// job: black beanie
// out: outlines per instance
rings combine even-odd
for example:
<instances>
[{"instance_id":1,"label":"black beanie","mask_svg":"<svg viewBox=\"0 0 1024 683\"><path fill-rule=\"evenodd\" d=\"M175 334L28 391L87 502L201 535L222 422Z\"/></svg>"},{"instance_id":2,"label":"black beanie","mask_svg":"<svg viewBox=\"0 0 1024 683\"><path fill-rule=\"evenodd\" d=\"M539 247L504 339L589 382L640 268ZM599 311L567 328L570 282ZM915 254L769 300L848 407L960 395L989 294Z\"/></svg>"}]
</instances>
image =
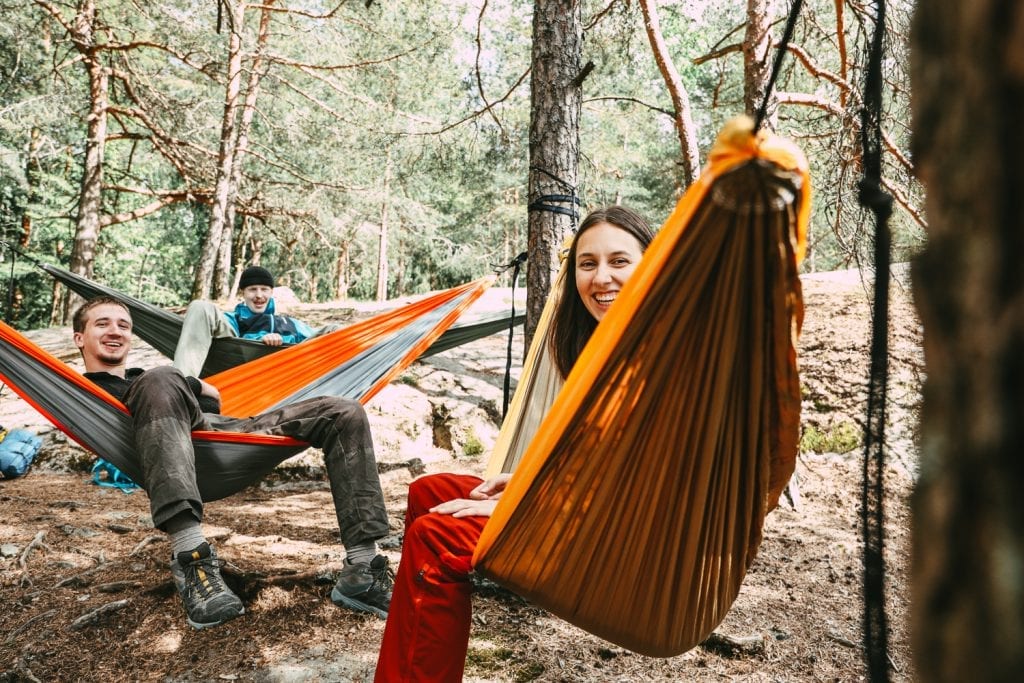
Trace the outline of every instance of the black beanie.
<instances>
[{"instance_id":1,"label":"black beanie","mask_svg":"<svg viewBox=\"0 0 1024 683\"><path fill-rule=\"evenodd\" d=\"M250 266L245 269L240 277L239 288L243 290L247 287L255 285L263 285L274 288L274 280L272 274L265 268L258 266Z\"/></svg>"}]
</instances>

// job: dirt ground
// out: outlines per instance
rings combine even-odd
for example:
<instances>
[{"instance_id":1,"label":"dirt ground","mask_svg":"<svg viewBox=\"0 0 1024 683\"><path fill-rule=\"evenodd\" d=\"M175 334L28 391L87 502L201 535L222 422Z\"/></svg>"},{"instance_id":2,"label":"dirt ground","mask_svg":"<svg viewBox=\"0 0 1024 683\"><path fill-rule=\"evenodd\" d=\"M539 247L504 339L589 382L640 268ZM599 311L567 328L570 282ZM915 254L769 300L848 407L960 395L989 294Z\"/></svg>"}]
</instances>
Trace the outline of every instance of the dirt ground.
<instances>
[{"instance_id":1,"label":"dirt ground","mask_svg":"<svg viewBox=\"0 0 1024 683\"><path fill-rule=\"evenodd\" d=\"M330 497L317 452L309 451L284 464L269 481L208 506L204 529L230 564L228 577L246 603L245 617L199 633L188 628L167 570L170 546L151 526L146 497L95 486L86 475L91 457L57 432L6 388L0 391L0 425L29 426L44 435L44 450L28 476L0 483L0 681L370 681L384 622L336 608L327 597L342 559ZM806 317L800 353L805 442L817 449L803 451L797 464L798 496L768 516L761 550L731 611L709 642L675 658L643 657L600 640L504 592L482 584L474 598L474 622L466 673L467 681L856 681L864 679L861 637L860 447L856 444L863 419L870 317L865 289L855 272L804 277ZM394 532L383 548L397 566L406 490L420 459L426 471L482 472L498 428L507 338L498 334L417 363L368 405ZM916 470L914 435L922 369L919 327L905 289L896 283L893 291L886 555L889 647L893 681L913 680L907 625L910 518L907 504ZM29 335L67 361L75 360L66 328ZM332 317L330 306L298 308L301 318ZM144 367L161 361L138 344L134 363ZM521 360L522 339L517 336L513 347Z\"/></svg>"}]
</instances>

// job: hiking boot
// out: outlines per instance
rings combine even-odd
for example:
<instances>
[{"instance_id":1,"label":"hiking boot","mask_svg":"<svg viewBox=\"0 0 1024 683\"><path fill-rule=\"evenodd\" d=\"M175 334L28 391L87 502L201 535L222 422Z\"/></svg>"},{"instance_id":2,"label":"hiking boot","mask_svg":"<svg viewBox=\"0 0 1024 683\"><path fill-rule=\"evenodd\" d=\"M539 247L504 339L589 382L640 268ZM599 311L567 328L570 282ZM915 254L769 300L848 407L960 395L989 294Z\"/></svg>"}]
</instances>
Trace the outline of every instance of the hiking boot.
<instances>
[{"instance_id":1,"label":"hiking boot","mask_svg":"<svg viewBox=\"0 0 1024 683\"><path fill-rule=\"evenodd\" d=\"M331 593L331 599L337 605L364 612L372 613L386 620L391 599L394 576L386 556L377 555L369 563L349 564L347 560Z\"/></svg>"},{"instance_id":2,"label":"hiking boot","mask_svg":"<svg viewBox=\"0 0 1024 683\"><path fill-rule=\"evenodd\" d=\"M170 564L171 571L175 585L183 601L188 623L197 630L210 627L244 614L244 608L242 602L224 583L220 573L220 568L225 562L218 559L214 550L208 543L204 542L191 552L179 552Z\"/></svg>"}]
</instances>

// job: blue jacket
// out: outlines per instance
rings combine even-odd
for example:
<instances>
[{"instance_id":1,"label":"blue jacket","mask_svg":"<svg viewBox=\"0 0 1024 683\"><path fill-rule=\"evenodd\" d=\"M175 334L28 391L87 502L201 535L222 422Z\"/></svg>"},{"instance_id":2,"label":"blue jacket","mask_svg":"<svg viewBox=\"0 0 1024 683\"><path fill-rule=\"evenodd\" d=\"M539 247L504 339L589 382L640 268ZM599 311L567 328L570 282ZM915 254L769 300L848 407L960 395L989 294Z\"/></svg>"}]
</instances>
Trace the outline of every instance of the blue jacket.
<instances>
[{"instance_id":1,"label":"blue jacket","mask_svg":"<svg viewBox=\"0 0 1024 683\"><path fill-rule=\"evenodd\" d=\"M225 316L237 335L242 338L258 340L270 333L280 334L285 344L295 344L310 338L313 334L312 328L297 319L288 316L275 314L275 301L271 298L263 314L254 313L244 302L239 303L232 312L224 312Z\"/></svg>"}]
</instances>

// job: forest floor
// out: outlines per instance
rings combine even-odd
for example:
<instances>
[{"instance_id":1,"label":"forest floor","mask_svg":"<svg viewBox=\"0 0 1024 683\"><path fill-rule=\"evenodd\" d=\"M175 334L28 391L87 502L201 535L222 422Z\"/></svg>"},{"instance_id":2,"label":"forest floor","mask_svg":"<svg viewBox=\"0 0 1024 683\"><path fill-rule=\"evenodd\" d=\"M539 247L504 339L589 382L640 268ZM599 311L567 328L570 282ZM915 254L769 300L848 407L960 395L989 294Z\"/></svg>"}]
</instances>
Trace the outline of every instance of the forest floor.
<instances>
[{"instance_id":1,"label":"forest floor","mask_svg":"<svg viewBox=\"0 0 1024 683\"><path fill-rule=\"evenodd\" d=\"M268 481L208 506L204 529L231 567L230 577L246 604L246 615L219 627L197 632L188 627L168 573L169 545L152 529L146 495L98 487L87 478L90 456L54 430L8 388L0 389L0 425L33 428L44 436L44 448L29 475L0 483L0 681L364 681L372 678L384 621L334 607L328 595L342 558L331 501L318 452L310 450L285 463ZM800 347L804 450L797 463L798 497L767 516L762 547L729 614L708 643L667 660L640 656L596 638L503 591L484 589L475 594L466 681L865 681L861 620L862 548L860 530L861 426L863 422L870 320L867 292L856 272L804 276L806 316ZM482 472L498 429L507 338L496 334L417 363L368 404L393 532L383 547L397 567L407 486L420 459L426 471ZM915 434L923 365L919 325L905 286L893 283L889 447L886 481L886 593L892 680L914 680L908 632L910 525L908 502L917 469ZM77 356L66 327L33 332L28 336L73 365ZM305 319L338 319L362 312L320 305L294 308ZM162 360L137 342L132 365L150 366ZM503 289L488 294L500 308ZM521 361L522 339L518 334L513 346Z\"/></svg>"}]
</instances>

